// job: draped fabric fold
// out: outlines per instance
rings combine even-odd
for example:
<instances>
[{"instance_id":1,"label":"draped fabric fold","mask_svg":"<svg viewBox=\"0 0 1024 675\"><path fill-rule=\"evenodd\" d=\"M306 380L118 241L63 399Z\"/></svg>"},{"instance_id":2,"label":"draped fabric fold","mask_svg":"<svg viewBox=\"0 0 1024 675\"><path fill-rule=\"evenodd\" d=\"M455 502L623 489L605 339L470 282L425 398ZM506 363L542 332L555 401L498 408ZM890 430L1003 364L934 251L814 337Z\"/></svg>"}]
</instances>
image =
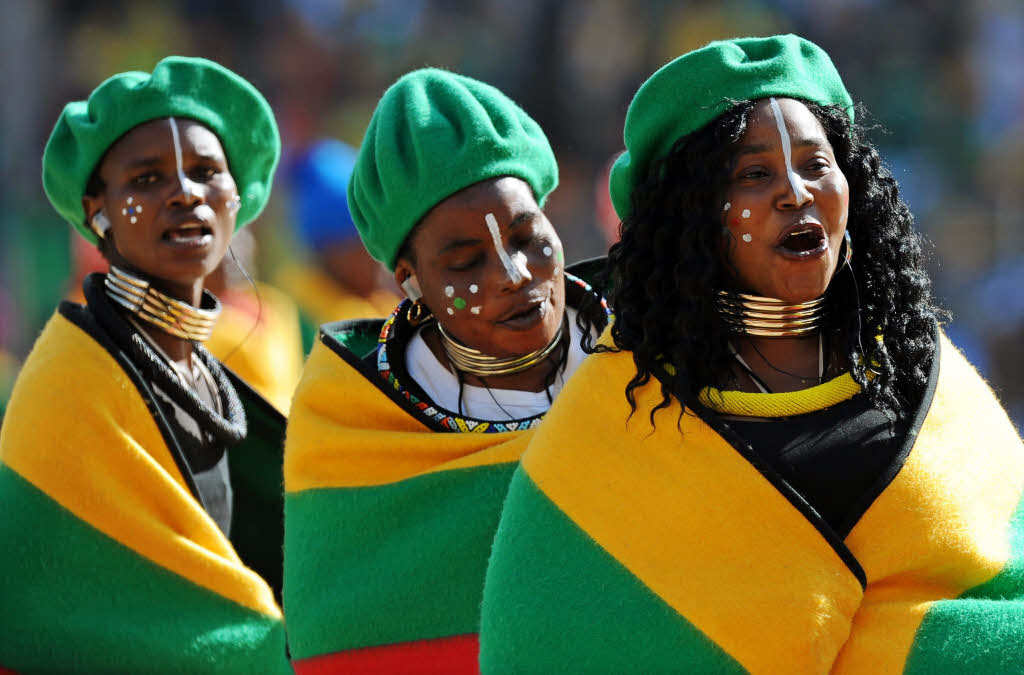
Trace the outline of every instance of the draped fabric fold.
<instances>
[{"instance_id":1,"label":"draped fabric fold","mask_svg":"<svg viewBox=\"0 0 1024 675\"><path fill-rule=\"evenodd\" d=\"M136 382L107 348L60 312L48 322L18 380L0 440L0 563L5 579L0 597L0 616L6 617L0 635L0 666L19 672L119 672L289 673L281 613L269 584L243 561L232 544L194 498ZM246 464L266 457L258 451L231 464L232 478L246 503L261 501L248 488L275 470ZM237 508L231 529L254 541L254 529L273 542L274 523L247 521L245 507ZM228 454L251 452L245 444L232 448Z\"/></svg>"},{"instance_id":2,"label":"draped fabric fold","mask_svg":"<svg viewBox=\"0 0 1024 675\"><path fill-rule=\"evenodd\" d=\"M927 393L913 420L908 443L874 488L869 509L843 541L799 495L754 456L710 410L680 415L679 403L657 413L653 430L647 413L662 398L656 382L638 392L638 410L630 419L623 389L635 371L630 353L597 354L582 365L533 437L512 480L487 571L480 634L482 672L960 673L1016 673L1024 663L1024 447L988 386L943 336Z\"/></svg>"},{"instance_id":3,"label":"draped fabric fold","mask_svg":"<svg viewBox=\"0 0 1024 675\"><path fill-rule=\"evenodd\" d=\"M377 370L377 366L360 358L366 349L352 347L353 321L326 325L311 354L291 409L285 453L286 518L284 603L294 664L298 673L348 672L476 673L479 609L487 558L509 480L532 430L482 433L487 424L428 427L430 418ZM381 320L369 332L380 332Z\"/></svg>"}]
</instances>

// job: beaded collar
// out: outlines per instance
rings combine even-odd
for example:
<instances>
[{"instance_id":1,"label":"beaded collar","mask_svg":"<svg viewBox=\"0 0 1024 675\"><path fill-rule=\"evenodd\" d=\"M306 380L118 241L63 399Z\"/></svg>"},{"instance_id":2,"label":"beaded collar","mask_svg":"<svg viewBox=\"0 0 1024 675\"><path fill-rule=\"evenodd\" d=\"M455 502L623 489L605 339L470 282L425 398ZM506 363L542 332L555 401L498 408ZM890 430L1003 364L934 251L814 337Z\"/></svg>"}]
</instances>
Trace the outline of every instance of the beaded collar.
<instances>
[{"instance_id":1,"label":"beaded collar","mask_svg":"<svg viewBox=\"0 0 1024 675\"><path fill-rule=\"evenodd\" d=\"M404 299L385 321L379 335L375 355L377 374L421 415L431 428L440 427L442 431L461 433L497 433L526 430L538 426L544 417L544 413L531 417L501 422L473 418L442 408L431 401L414 382L407 374L404 365L404 350L414 329L405 318L410 301ZM598 295L590 285L569 273L564 273L567 291L575 286L576 292ZM601 297L600 302L606 316L610 314L607 302ZM395 354L390 353L391 348L395 350Z\"/></svg>"}]
</instances>

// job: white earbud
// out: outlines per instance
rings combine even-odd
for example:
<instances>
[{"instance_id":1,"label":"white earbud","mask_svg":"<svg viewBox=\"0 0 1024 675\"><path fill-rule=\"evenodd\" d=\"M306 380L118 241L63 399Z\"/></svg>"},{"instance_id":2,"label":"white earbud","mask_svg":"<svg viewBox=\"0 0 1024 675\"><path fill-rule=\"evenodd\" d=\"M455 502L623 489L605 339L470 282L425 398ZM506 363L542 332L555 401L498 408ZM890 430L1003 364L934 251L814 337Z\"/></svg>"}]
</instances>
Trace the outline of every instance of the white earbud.
<instances>
[{"instance_id":1,"label":"white earbud","mask_svg":"<svg viewBox=\"0 0 1024 675\"><path fill-rule=\"evenodd\" d=\"M100 209L92 218L91 223L92 228L101 239L106 238L106 233L110 230L112 226L110 221L104 210Z\"/></svg>"},{"instance_id":2,"label":"white earbud","mask_svg":"<svg viewBox=\"0 0 1024 675\"><path fill-rule=\"evenodd\" d=\"M401 283L401 287L411 302L415 302L423 296L414 274L402 281Z\"/></svg>"}]
</instances>

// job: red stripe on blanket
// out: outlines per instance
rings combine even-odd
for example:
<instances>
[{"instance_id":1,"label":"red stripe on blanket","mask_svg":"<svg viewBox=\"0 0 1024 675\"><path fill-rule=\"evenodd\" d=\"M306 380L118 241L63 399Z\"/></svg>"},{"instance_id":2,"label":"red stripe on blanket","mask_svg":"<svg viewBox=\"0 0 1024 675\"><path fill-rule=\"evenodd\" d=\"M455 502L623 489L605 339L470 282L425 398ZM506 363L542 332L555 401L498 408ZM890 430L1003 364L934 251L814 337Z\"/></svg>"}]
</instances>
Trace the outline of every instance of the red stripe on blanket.
<instances>
[{"instance_id":1,"label":"red stripe on blanket","mask_svg":"<svg viewBox=\"0 0 1024 675\"><path fill-rule=\"evenodd\" d=\"M381 675L399 672L410 675L475 674L479 672L478 663L479 645L477 633L450 637L363 648L312 657L292 662L297 675L329 675L337 673L368 675Z\"/></svg>"}]
</instances>

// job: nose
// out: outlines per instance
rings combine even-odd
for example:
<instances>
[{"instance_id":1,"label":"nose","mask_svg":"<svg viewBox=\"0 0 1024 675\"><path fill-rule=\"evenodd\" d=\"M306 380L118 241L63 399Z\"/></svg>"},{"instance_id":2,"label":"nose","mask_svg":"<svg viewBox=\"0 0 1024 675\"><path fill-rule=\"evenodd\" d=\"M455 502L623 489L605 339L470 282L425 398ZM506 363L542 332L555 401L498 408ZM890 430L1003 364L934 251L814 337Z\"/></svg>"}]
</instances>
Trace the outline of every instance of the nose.
<instances>
[{"instance_id":1,"label":"nose","mask_svg":"<svg viewBox=\"0 0 1024 675\"><path fill-rule=\"evenodd\" d=\"M517 251L506 257L501 257L500 264L501 268L500 273L502 277L501 284L501 288L503 292L515 292L527 284L532 281L532 275L529 270L525 253L521 251Z\"/></svg>"},{"instance_id":2,"label":"nose","mask_svg":"<svg viewBox=\"0 0 1024 675\"><path fill-rule=\"evenodd\" d=\"M169 205L177 207L191 207L204 202L205 200L203 188L192 181L188 177L180 173L176 188L171 195L168 201Z\"/></svg>"},{"instance_id":3,"label":"nose","mask_svg":"<svg viewBox=\"0 0 1024 675\"><path fill-rule=\"evenodd\" d=\"M782 188L777 201L777 207L784 210L801 209L813 203L814 199L813 195L807 187L805 182L801 176L796 172L788 169L787 174L782 182Z\"/></svg>"}]
</instances>

